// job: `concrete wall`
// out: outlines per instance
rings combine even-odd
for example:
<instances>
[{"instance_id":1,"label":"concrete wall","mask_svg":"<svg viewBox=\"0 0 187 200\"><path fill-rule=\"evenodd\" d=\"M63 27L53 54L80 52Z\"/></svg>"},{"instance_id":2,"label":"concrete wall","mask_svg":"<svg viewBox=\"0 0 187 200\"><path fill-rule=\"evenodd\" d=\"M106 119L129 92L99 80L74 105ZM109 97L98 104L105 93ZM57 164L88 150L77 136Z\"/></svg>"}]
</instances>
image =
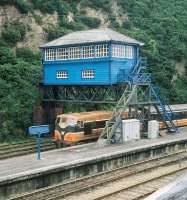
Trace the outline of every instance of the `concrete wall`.
<instances>
[{"instance_id":1,"label":"concrete wall","mask_svg":"<svg viewBox=\"0 0 187 200\"><path fill-rule=\"evenodd\" d=\"M5 181L0 183L0 200L3 200L21 193L32 191L38 189L49 186L59 183L63 183L67 182L76 178L84 177L84 176L100 172L106 171L110 169L113 169L127 165L134 162L143 160L143 159L169 153L179 150L186 149L187 147L187 140L182 140L184 141L173 142L169 144L158 145L150 148L144 148L131 152L120 154L114 156L106 157L101 159L97 159L87 162L85 162L61 168L57 168L54 170L47 171L19 178L11 179L13 180Z\"/></svg>"}]
</instances>

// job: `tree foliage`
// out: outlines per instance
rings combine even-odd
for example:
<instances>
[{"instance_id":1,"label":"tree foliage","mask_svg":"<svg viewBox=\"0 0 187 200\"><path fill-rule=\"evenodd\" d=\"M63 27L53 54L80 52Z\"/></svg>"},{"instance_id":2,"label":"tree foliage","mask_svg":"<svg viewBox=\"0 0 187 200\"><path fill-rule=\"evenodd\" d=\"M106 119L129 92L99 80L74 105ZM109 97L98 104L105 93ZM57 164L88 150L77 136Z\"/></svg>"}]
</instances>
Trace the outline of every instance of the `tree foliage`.
<instances>
[{"instance_id":1,"label":"tree foliage","mask_svg":"<svg viewBox=\"0 0 187 200\"><path fill-rule=\"evenodd\" d=\"M37 53L35 53L29 48L17 48L16 50L16 54L17 58L19 58L25 61L25 62L34 63L37 59Z\"/></svg>"},{"instance_id":2,"label":"tree foliage","mask_svg":"<svg viewBox=\"0 0 187 200\"><path fill-rule=\"evenodd\" d=\"M31 118L33 110L34 105L37 104L37 100L39 97L37 86L39 83L40 72L40 68L29 64L24 62L20 62L14 65L8 64L0 65L0 128L1 126L0 133L0 139L7 139L7 137L16 136L24 136L27 128L31 123L32 118Z\"/></svg>"},{"instance_id":3,"label":"tree foliage","mask_svg":"<svg viewBox=\"0 0 187 200\"><path fill-rule=\"evenodd\" d=\"M23 23L18 21L12 21L14 22L9 22L5 23L4 27L2 31L2 37L5 41L6 42L11 46L13 46L18 42L22 41L24 38L27 30L27 26Z\"/></svg>"},{"instance_id":4,"label":"tree foliage","mask_svg":"<svg viewBox=\"0 0 187 200\"><path fill-rule=\"evenodd\" d=\"M2 46L4 47L0 47L0 63L1 65L4 64L8 63L13 64L17 63L16 62L16 57L14 53L10 48L6 47Z\"/></svg>"}]
</instances>

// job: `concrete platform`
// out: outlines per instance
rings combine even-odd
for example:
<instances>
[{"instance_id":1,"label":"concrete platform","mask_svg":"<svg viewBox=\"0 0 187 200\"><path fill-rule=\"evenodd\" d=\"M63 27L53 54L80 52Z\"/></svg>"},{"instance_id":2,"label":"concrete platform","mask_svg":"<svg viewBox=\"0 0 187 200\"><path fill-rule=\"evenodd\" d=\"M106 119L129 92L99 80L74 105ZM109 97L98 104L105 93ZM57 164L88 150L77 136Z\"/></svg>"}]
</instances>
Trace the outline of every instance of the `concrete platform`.
<instances>
[{"instance_id":1,"label":"concrete platform","mask_svg":"<svg viewBox=\"0 0 187 200\"><path fill-rule=\"evenodd\" d=\"M41 154L42 160L38 161L36 154L23 156L4 160L0 160L0 199L6 199L16 194L30 191L62 182L66 182L73 179L87 175L126 165L133 162L158 155L172 152L179 149L183 149L187 148L187 127L181 129L179 134L169 135L155 139L145 139L137 141L132 141L125 144L117 145L112 145L98 148L95 143L94 143L67 148L49 151Z\"/></svg>"}]
</instances>

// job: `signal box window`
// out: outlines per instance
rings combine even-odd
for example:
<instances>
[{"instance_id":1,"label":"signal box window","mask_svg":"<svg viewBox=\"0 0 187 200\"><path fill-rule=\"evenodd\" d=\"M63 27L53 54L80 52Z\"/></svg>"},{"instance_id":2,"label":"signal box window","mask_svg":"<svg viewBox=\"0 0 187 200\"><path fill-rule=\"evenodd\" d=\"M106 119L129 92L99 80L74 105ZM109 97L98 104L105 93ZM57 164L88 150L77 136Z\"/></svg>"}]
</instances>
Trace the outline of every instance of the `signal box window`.
<instances>
[{"instance_id":1,"label":"signal box window","mask_svg":"<svg viewBox=\"0 0 187 200\"><path fill-rule=\"evenodd\" d=\"M68 78L68 72L66 71L58 71L56 76L58 80L59 79Z\"/></svg>"},{"instance_id":2,"label":"signal box window","mask_svg":"<svg viewBox=\"0 0 187 200\"><path fill-rule=\"evenodd\" d=\"M82 78L94 78L95 76L94 70L83 70L82 73Z\"/></svg>"}]
</instances>

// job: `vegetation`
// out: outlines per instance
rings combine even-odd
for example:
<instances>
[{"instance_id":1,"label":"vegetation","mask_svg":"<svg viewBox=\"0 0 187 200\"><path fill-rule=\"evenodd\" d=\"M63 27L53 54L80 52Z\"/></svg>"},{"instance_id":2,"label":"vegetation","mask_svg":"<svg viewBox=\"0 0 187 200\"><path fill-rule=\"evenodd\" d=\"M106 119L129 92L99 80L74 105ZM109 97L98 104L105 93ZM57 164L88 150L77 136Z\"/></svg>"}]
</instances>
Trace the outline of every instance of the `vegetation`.
<instances>
[{"instance_id":1,"label":"vegetation","mask_svg":"<svg viewBox=\"0 0 187 200\"><path fill-rule=\"evenodd\" d=\"M7 44L11 46L13 46L18 42L19 42L23 40L25 36L27 28L24 24L18 21L13 21L15 22L8 22L4 24L4 27L2 31L2 37Z\"/></svg>"},{"instance_id":2,"label":"vegetation","mask_svg":"<svg viewBox=\"0 0 187 200\"><path fill-rule=\"evenodd\" d=\"M20 137L25 135L25 131L31 122L31 118L33 110L35 104L37 104L37 100L39 100L39 96L37 86L39 84L40 68L38 67L22 61L19 61L16 65L8 63L0 66L0 125L0 140L6 140L10 137Z\"/></svg>"},{"instance_id":3,"label":"vegetation","mask_svg":"<svg viewBox=\"0 0 187 200\"><path fill-rule=\"evenodd\" d=\"M135 38L145 43L141 53L148 58L148 71L152 73L159 84L161 88L162 93L170 103L187 103L187 73L181 75L177 74L176 63L187 59L187 9L187 0L172 0L168 1L162 0L117 0L117 5L120 9L121 14L125 16L121 24L117 15L113 11L113 5L111 0L80 0L76 1L72 0L0 0L0 6L13 5L23 14L31 14L37 23L41 25L46 33L46 40L52 40L69 32L73 31L99 27L101 23L101 19L97 16L93 17L87 16L86 11L88 7L95 10L100 10L107 18L106 24L115 30ZM41 74L40 54L31 50L27 47L17 48L17 43L25 41L25 35L30 29L29 24L25 24L20 20L10 19L4 23L0 39L0 133L0 139L11 137L11 135L18 135L23 136L27 127L32 124L32 114L34 106L40 103L40 99L37 88ZM58 13L58 24L50 24L43 26L42 23L42 16L35 10L40 10L43 15ZM69 111L73 106L66 106L64 110ZM73 19L68 20L69 13ZM185 67L187 69L187 63Z\"/></svg>"}]
</instances>

